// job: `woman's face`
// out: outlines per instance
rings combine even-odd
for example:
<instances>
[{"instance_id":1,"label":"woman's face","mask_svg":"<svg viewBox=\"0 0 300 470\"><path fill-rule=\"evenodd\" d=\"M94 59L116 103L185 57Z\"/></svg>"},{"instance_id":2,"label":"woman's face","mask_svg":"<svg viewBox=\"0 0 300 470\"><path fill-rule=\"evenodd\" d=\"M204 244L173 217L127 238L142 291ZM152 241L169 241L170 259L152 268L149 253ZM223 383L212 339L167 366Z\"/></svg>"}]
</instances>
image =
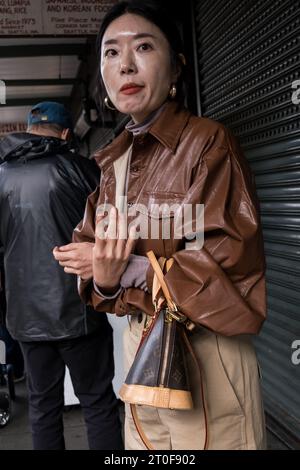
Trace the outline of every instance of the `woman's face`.
<instances>
[{"instance_id":1,"label":"woman's face","mask_svg":"<svg viewBox=\"0 0 300 470\"><path fill-rule=\"evenodd\" d=\"M176 83L178 74L172 69L170 47L166 38L158 27L141 16L133 14L125 14L112 22L106 30L102 40L101 63L101 73L109 98L117 109L121 112L130 115L136 123L141 122L153 111L159 107L166 99L172 84Z\"/></svg>"}]
</instances>

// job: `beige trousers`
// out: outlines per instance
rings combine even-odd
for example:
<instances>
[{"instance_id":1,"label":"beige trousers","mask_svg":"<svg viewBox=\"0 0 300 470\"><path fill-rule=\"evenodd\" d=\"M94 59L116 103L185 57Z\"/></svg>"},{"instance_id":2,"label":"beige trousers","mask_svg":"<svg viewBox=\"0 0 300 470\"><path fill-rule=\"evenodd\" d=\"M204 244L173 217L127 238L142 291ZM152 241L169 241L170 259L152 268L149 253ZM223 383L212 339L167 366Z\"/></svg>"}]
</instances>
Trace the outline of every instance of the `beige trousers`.
<instances>
[{"instance_id":1,"label":"beige trousers","mask_svg":"<svg viewBox=\"0 0 300 470\"><path fill-rule=\"evenodd\" d=\"M245 449L264 449L266 445L265 438L265 426L260 387L260 379L256 355L249 336L224 337L213 333L203 328L191 336L191 343L198 360L201 364L205 406L207 411L208 441L208 449L240 450ZM137 412L145 433L155 449L160 450L199 450L203 449L205 440L205 422L201 392L201 382L194 363L188 354L188 361L194 405L194 410L173 410L143 406L137 406ZM141 337L146 315L138 322L138 315L133 315L130 326L124 332L125 370L128 371L133 361ZM125 449L130 450L141 450L145 448L136 430L131 414L130 406L126 405L125 430Z\"/></svg>"}]
</instances>

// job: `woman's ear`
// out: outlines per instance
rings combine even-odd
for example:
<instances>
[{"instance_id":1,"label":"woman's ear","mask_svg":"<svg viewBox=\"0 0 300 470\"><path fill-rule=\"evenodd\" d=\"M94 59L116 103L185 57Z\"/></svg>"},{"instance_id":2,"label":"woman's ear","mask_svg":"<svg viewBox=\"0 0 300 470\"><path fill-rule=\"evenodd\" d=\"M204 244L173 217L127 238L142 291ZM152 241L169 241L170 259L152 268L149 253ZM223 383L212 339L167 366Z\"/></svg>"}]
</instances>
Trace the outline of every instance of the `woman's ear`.
<instances>
[{"instance_id":1,"label":"woman's ear","mask_svg":"<svg viewBox=\"0 0 300 470\"><path fill-rule=\"evenodd\" d=\"M186 61L185 56L181 53L177 55L176 65L176 69L174 75L175 82L177 81L182 73L183 69L186 65Z\"/></svg>"},{"instance_id":2,"label":"woman's ear","mask_svg":"<svg viewBox=\"0 0 300 470\"><path fill-rule=\"evenodd\" d=\"M185 56L181 53L177 55L179 56L178 57L183 66L186 66L186 60Z\"/></svg>"}]
</instances>

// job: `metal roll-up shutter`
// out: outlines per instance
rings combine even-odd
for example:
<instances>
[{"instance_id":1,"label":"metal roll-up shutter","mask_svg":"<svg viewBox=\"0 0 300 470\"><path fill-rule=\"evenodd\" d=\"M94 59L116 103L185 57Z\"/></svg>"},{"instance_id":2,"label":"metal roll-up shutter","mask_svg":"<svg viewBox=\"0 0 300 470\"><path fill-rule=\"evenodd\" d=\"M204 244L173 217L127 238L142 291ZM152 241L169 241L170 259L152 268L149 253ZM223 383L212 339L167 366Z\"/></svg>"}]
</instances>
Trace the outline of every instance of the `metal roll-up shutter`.
<instances>
[{"instance_id":1,"label":"metal roll-up shutter","mask_svg":"<svg viewBox=\"0 0 300 470\"><path fill-rule=\"evenodd\" d=\"M123 131L126 125L129 121L130 117L118 114L115 121L111 123L111 127L103 127L95 128L91 130L88 136L89 150L89 154L92 155L98 150L102 149L107 145Z\"/></svg>"},{"instance_id":2,"label":"metal roll-up shutter","mask_svg":"<svg viewBox=\"0 0 300 470\"><path fill-rule=\"evenodd\" d=\"M290 448L300 448L300 366L292 362L293 342L300 339L300 127L300 105L292 103L292 83L300 79L300 1L293 0L194 0L194 17L198 58L199 88L201 100L201 111L203 115L222 122L238 137L255 175L260 201L267 262L268 318L256 343L263 376L264 401L270 427Z\"/></svg>"},{"instance_id":3,"label":"metal roll-up shutter","mask_svg":"<svg viewBox=\"0 0 300 470\"><path fill-rule=\"evenodd\" d=\"M104 147L113 140L113 129L107 128L96 128L91 131L89 135L89 149L90 155L92 155L98 150L99 150Z\"/></svg>"}]
</instances>

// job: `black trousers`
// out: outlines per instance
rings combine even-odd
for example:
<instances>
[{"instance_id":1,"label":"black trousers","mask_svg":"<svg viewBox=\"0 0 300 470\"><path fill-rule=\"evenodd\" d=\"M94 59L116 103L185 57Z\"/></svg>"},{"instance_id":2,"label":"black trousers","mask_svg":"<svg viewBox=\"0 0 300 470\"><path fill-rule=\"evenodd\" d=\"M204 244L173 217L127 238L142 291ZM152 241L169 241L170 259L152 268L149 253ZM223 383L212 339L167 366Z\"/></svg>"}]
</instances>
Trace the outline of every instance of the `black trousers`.
<instances>
[{"instance_id":1,"label":"black trousers","mask_svg":"<svg viewBox=\"0 0 300 470\"><path fill-rule=\"evenodd\" d=\"M29 401L29 416L33 440L33 446L35 450L61 450L65 448L63 429L64 387L65 365L69 368L75 394L79 399L83 412L87 428L88 440L90 449L99 450L115 450L123 448L117 400L113 391L112 382L114 371L112 330L110 325L103 322L100 329L90 335L72 339L47 342L22 342L21 344L26 366Z\"/></svg>"}]
</instances>

